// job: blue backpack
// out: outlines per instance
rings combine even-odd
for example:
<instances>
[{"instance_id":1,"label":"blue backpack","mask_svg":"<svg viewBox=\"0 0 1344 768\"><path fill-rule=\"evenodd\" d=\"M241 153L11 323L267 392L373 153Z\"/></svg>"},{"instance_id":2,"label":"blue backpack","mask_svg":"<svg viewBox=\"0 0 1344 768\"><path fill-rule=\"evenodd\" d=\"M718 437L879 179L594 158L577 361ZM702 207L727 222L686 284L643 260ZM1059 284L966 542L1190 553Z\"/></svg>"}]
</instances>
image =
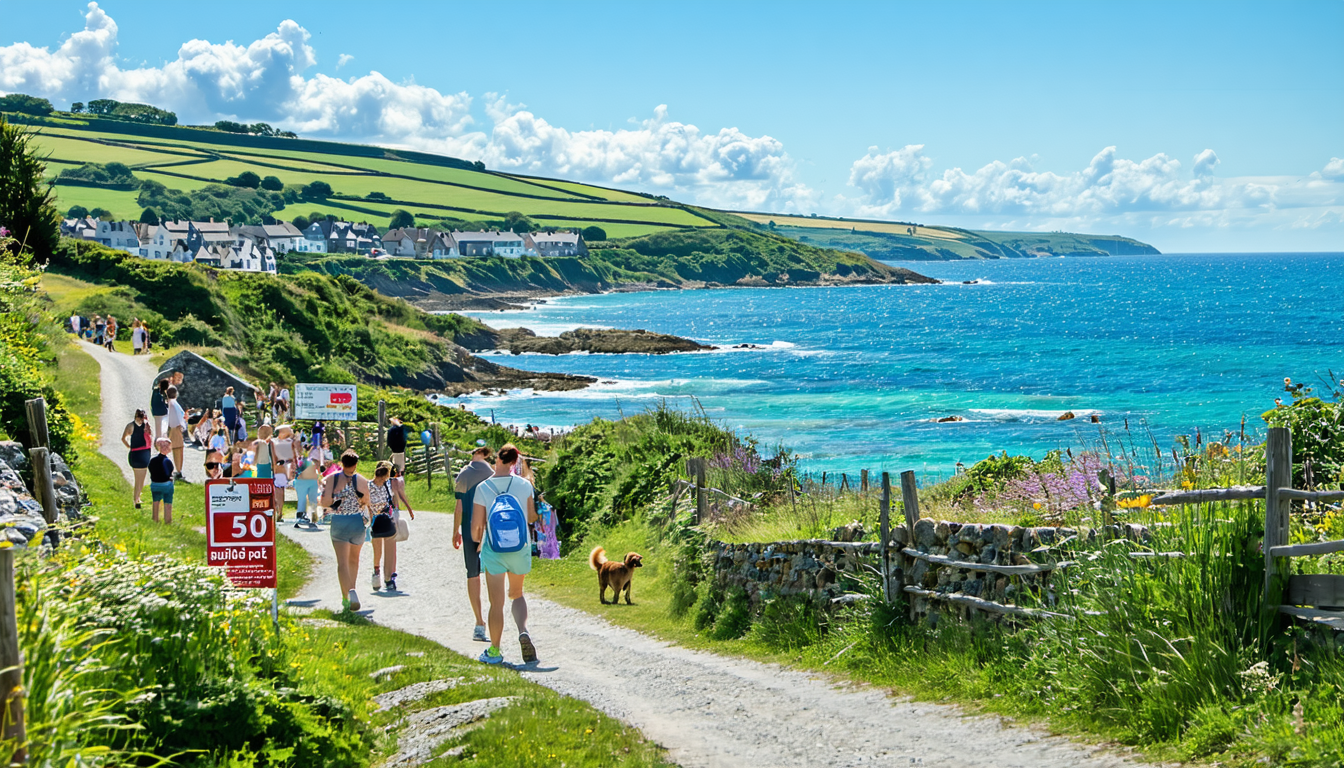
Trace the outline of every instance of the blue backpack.
<instances>
[{"instance_id":1,"label":"blue backpack","mask_svg":"<svg viewBox=\"0 0 1344 768\"><path fill-rule=\"evenodd\" d=\"M508 492L513 478L511 476L505 488L500 492L496 486L497 495L487 513L487 538L491 551L498 553L510 553L522 550L528 542L525 510L518 500ZM493 477L490 482L495 488Z\"/></svg>"}]
</instances>

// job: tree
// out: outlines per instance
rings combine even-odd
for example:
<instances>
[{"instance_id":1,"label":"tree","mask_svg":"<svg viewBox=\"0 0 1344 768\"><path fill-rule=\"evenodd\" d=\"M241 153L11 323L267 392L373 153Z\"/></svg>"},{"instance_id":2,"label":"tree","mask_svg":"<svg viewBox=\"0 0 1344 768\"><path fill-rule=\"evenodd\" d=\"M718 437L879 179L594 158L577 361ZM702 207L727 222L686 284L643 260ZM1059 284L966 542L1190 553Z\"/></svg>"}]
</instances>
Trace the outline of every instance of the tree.
<instances>
[{"instance_id":1,"label":"tree","mask_svg":"<svg viewBox=\"0 0 1344 768\"><path fill-rule=\"evenodd\" d=\"M260 184L260 188L272 191L279 191L283 190L284 186L283 182L276 176L270 175L261 179Z\"/></svg>"},{"instance_id":2,"label":"tree","mask_svg":"<svg viewBox=\"0 0 1344 768\"><path fill-rule=\"evenodd\" d=\"M485 171L487 166L481 161L476 161L472 163L472 167L477 171Z\"/></svg>"},{"instance_id":3,"label":"tree","mask_svg":"<svg viewBox=\"0 0 1344 768\"><path fill-rule=\"evenodd\" d=\"M298 229L301 231L307 230L311 223L308 218L302 215L299 215L294 218L291 223Z\"/></svg>"},{"instance_id":4,"label":"tree","mask_svg":"<svg viewBox=\"0 0 1344 768\"><path fill-rule=\"evenodd\" d=\"M392 215L389 224L389 228L402 228L415 226L415 220L413 215L409 212L402 209L396 209Z\"/></svg>"},{"instance_id":5,"label":"tree","mask_svg":"<svg viewBox=\"0 0 1344 768\"><path fill-rule=\"evenodd\" d=\"M389 196L384 193L377 191L373 191L368 193L366 197L371 200L390 200Z\"/></svg>"},{"instance_id":6,"label":"tree","mask_svg":"<svg viewBox=\"0 0 1344 768\"><path fill-rule=\"evenodd\" d=\"M144 208L139 218L140 223L151 225L158 225L160 220L157 214L153 208Z\"/></svg>"},{"instance_id":7,"label":"tree","mask_svg":"<svg viewBox=\"0 0 1344 768\"><path fill-rule=\"evenodd\" d=\"M249 133L249 126L234 121L220 120L213 125L215 129L223 132L238 133Z\"/></svg>"},{"instance_id":8,"label":"tree","mask_svg":"<svg viewBox=\"0 0 1344 768\"><path fill-rule=\"evenodd\" d=\"M100 207L96 207L89 211L89 216L93 218L110 221L116 218L114 214L107 209Z\"/></svg>"},{"instance_id":9,"label":"tree","mask_svg":"<svg viewBox=\"0 0 1344 768\"><path fill-rule=\"evenodd\" d=\"M83 113L85 106L83 102L73 102L69 111L76 114Z\"/></svg>"},{"instance_id":10,"label":"tree","mask_svg":"<svg viewBox=\"0 0 1344 768\"><path fill-rule=\"evenodd\" d=\"M77 205L72 205L67 212L67 218L83 218L89 215L88 209L83 206Z\"/></svg>"},{"instance_id":11,"label":"tree","mask_svg":"<svg viewBox=\"0 0 1344 768\"><path fill-rule=\"evenodd\" d=\"M589 242L598 241L605 241L607 238L607 233L602 228L595 226L590 226L583 229L581 233L584 240Z\"/></svg>"},{"instance_id":12,"label":"tree","mask_svg":"<svg viewBox=\"0 0 1344 768\"><path fill-rule=\"evenodd\" d=\"M54 189L45 179L46 165L38 154L38 147L30 141L34 134L22 126L10 124L0 117L0 225L6 228L14 239L7 250L25 250L36 254L43 262L49 258L59 241L59 213L54 204Z\"/></svg>"},{"instance_id":13,"label":"tree","mask_svg":"<svg viewBox=\"0 0 1344 768\"><path fill-rule=\"evenodd\" d=\"M541 228L535 222L520 212L513 211L506 213L503 228L516 233L537 231Z\"/></svg>"},{"instance_id":14,"label":"tree","mask_svg":"<svg viewBox=\"0 0 1344 768\"><path fill-rule=\"evenodd\" d=\"M225 180L226 183L232 186L254 189L258 188L262 178L257 174L249 170L241 173L234 177L230 177Z\"/></svg>"},{"instance_id":15,"label":"tree","mask_svg":"<svg viewBox=\"0 0 1344 768\"><path fill-rule=\"evenodd\" d=\"M0 112L13 112L38 116L45 116L53 112L53 107L48 99L15 93L0 97Z\"/></svg>"},{"instance_id":16,"label":"tree","mask_svg":"<svg viewBox=\"0 0 1344 768\"><path fill-rule=\"evenodd\" d=\"M302 192L303 196L310 199L324 199L331 196L333 193L331 186L326 182L318 180L310 183L304 186Z\"/></svg>"}]
</instances>

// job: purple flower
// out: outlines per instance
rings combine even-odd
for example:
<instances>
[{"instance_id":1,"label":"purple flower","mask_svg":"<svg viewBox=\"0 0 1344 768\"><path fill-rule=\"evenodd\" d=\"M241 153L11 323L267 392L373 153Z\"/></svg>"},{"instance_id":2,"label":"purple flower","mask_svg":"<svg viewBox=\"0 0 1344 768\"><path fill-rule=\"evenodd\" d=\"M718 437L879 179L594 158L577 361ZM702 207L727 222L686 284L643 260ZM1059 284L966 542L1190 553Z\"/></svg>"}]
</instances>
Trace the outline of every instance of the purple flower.
<instances>
[{"instance_id":1,"label":"purple flower","mask_svg":"<svg viewBox=\"0 0 1344 768\"><path fill-rule=\"evenodd\" d=\"M6 227L0 226L0 237L5 237L9 235L9 231Z\"/></svg>"}]
</instances>

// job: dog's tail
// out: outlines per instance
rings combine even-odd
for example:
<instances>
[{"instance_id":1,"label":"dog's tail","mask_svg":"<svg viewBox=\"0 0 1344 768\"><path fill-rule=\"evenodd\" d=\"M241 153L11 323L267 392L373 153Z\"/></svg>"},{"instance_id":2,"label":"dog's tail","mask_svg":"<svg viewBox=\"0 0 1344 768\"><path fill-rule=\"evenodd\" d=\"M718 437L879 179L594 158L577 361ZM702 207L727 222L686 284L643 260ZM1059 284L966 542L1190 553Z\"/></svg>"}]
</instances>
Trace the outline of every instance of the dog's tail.
<instances>
[{"instance_id":1,"label":"dog's tail","mask_svg":"<svg viewBox=\"0 0 1344 768\"><path fill-rule=\"evenodd\" d=\"M593 549L589 559L590 567L594 570L598 570L601 565L607 562L607 558L605 556L605 551L603 547L600 546Z\"/></svg>"}]
</instances>

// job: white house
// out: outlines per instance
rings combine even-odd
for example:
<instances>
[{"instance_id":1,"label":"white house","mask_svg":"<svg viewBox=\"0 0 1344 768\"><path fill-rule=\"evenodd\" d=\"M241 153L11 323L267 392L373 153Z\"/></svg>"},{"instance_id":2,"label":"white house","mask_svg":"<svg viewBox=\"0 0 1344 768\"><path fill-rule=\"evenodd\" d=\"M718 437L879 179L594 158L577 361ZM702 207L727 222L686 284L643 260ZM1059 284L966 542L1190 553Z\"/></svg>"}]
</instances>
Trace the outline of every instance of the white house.
<instances>
[{"instance_id":1,"label":"white house","mask_svg":"<svg viewBox=\"0 0 1344 768\"><path fill-rule=\"evenodd\" d=\"M535 252L529 253L529 248L523 236L512 232L466 232L456 231L451 234L460 255L465 257L486 256L500 256L514 258L526 255L536 255Z\"/></svg>"},{"instance_id":2,"label":"white house","mask_svg":"<svg viewBox=\"0 0 1344 768\"><path fill-rule=\"evenodd\" d=\"M140 245L140 240L133 223L128 221L104 221L98 220L96 230L92 239L99 243L112 248L125 251L134 255L139 255Z\"/></svg>"},{"instance_id":3,"label":"white house","mask_svg":"<svg viewBox=\"0 0 1344 768\"><path fill-rule=\"evenodd\" d=\"M542 232L525 235L536 255L543 257L579 257L586 256L588 252L587 246L580 234L572 232Z\"/></svg>"},{"instance_id":4,"label":"white house","mask_svg":"<svg viewBox=\"0 0 1344 768\"><path fill-rule=\"evenodd\" d=\"M162 221L156 229L148 246L142 246L143 256L153 259L167 259L181 262L192 261L195 253L203 246L223 245L228 246L234 241L227 222L196 222L194 221Z\"/></svg>"},{"instance_id":5,"label":"white house","mask_svg":"<svg viewBox=\"0 0 1344 768\"><path fill-rule=\"evenodd\" d=\"M89 240L95 239L100 220L88 216L81 218L71 218L63 219L60 225L60 234L63 236Z\"/></svg>"},{"instance_id":6,"label":"white house","mask_svg":"<svg viewBox=\"0 0 1344 768\"><path fill-rule=\"evenodd\" d=\"M446 233L426 228L394 228L383 234L381 240L383 249L391 256L407 258L429 258L440 259L458 257L458 252L451 236Z\"/></svg>"},{"instance_id":7,"label":"white house","mask_svg":"<svg viewBox=\"0 0 1344 768\"><path fill-rule=\"evenodd\" d=\"M277 254L282 254L291 251L299 250L299 242L305 238L305 234L292 224L285 222L275 224L259 225L249 225L234 227L230 230L236 238L241 237L250 240L259 245L267 245Z\"/></svg>"},{"instance_id":8,"label":"white house","mask_svg":"<svg viewBox=\"0 0 1344 768\"><path fill-rule=\"evenodd\" d=\"M327 253L327 233L322 225L330 223L323 220L312 222L302 233L302 238L297 241L295 250L301 253Z\"/></svg>"},{"instance_id":9,"label":"white house","mask_svg":"<svg viewBox=\"0 0 1344 768\"><path fill-rule=\"evenodd\" d=\"M267 245L261 245L241 237L234 245L222 254L220 266L225 269L241 271L275 273L276 269L275 251Z\"/></svg>"}]
</instances>

